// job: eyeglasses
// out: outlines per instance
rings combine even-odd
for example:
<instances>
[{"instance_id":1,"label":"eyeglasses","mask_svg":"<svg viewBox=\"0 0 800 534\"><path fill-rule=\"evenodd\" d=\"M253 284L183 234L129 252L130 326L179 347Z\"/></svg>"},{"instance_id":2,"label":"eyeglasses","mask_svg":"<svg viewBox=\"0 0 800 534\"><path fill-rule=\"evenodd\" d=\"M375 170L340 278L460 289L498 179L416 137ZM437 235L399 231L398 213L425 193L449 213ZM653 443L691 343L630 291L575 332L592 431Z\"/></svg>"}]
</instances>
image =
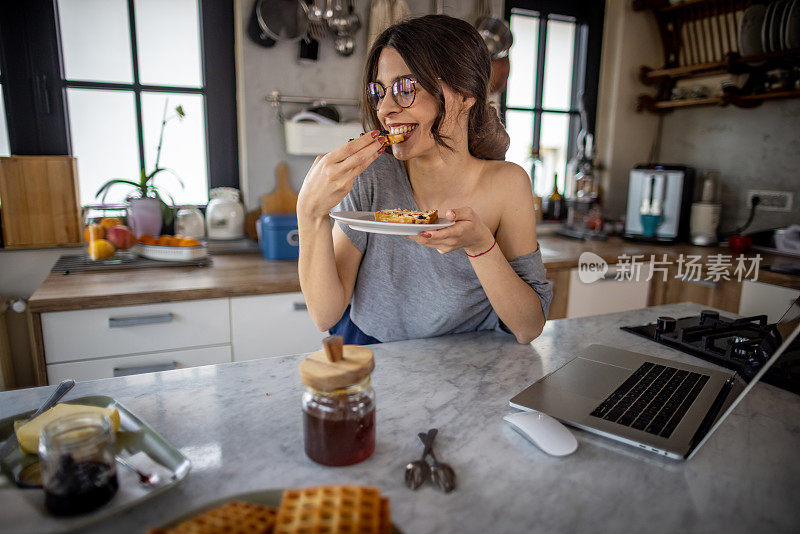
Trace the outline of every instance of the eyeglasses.
<instances>
[{"instance_id":1,"label":"eyeglasses","mask_svg":"<svg viewBox=\"0 0 800 534\"><path fill-rule=\"evenodd\" d=\"M408 77L400 77L391 84L391 93L394 100L401 108L407 108L411 106L415 100L416 90L415 86L416 82L412 79ZM368 99L373 108L377 110L386 94L386 88L378 82L370 82L367 86L367 93Z\"/></svg>"}]
</instances>

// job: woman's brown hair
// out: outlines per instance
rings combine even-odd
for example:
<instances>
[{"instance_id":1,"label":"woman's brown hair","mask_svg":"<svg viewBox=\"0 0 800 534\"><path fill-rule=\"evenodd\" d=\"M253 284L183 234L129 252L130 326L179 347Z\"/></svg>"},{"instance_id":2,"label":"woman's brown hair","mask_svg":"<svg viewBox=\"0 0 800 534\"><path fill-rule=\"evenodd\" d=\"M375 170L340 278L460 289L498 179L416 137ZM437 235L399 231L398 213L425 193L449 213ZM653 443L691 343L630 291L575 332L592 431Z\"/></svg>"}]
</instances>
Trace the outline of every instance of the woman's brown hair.
<instances>
[{"instance_id":1,"label":"woman's brown hair","mask_svg":"<svg viewBox=\"0 0 800 534\"><path fill-rule=\"evenodd\" d=\"M491 59L487 48L479 34L469 23L460 19L444 15L428 15L393 24L379 35L369 51L365 67L363 88L376 79L381 50L386 47L395 49L403 59L419 85L435 97L438 105L437 115L432 125L431 132L436 143L445 148L452 149L441 131L441 126L445 116L445 102L439 79L460 95L475 98L475 104L470 108L468 126L468 146L470 154L480 159L503 160L509 145L509 137L495 110L488 102L488 87L491 71ZM368 129L381 128L376 112L369 103L365 90L362 97L364 127Z\"/></svg>"}]
</instances>

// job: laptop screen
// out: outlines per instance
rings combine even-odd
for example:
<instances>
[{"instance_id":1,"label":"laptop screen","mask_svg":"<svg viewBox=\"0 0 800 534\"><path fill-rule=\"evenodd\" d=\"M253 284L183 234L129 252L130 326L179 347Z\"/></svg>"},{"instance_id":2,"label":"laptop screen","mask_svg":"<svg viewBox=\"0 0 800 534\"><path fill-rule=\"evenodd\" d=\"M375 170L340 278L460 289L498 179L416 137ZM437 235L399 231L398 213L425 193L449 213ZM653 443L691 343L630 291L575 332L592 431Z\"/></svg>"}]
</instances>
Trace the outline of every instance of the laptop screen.
<instances>
[{"instance_id":1,"label":"laptop screen","mask_svg":"<svg viewBox=\"0 0 800 534\"><path fill-rule=\"evenodd\" d=\"M759 348L760 356L764 362L758 372L754 375L725 412L692 450L688 457L692 457L734 409L742 399L766 372L776 370L786 379L792 378L796 380L800 372L800 298L797 298L782 317L779 322L775 324L771 335L764 339Z\"/></svg>"}]
</instances>

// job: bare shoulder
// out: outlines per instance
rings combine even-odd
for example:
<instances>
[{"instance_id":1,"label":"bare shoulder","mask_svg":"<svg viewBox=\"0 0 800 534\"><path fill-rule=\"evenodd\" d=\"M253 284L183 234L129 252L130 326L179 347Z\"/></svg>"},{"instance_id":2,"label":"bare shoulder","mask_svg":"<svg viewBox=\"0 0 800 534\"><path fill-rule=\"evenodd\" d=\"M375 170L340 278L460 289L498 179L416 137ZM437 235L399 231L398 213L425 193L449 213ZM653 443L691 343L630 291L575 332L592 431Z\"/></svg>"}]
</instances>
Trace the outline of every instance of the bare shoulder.
<instances>
[{"instance_id":1,"label":"bare shoulder","mask_svg":"<svg viewBox=\"0 0 800 534\"><path fill-rule=\"evenodd\" d=\"M484 170L484 174L489 178L493 194L499 200L503 201L503 205L509 207L523 205L532 205L532 191L530 179L528 173L519 165L515 163L507 161L487 161Z\"/></svg>"}]
</instances>

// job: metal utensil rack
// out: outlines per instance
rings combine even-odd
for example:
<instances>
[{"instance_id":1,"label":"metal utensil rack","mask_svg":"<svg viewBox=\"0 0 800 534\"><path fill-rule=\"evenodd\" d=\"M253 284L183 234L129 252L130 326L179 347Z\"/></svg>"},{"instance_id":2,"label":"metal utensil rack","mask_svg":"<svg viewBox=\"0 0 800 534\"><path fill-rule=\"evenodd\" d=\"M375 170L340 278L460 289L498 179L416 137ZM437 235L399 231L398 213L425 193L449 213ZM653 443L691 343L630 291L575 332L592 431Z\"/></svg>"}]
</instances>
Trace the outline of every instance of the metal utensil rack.
<instances>
[{"instance_id":1,"label":"metal utensil rack","mask_svg":"<svg viewBox=\"0 0 800 534\"><path fill-rule=\"evenodd\" d=\"M301 104L311 104L315 106L330 105L338 105L359 107L360 101L356 99L338 98L316 97L291 96L281 95L279 91L273 91L265 97L265 100L270 103L275 110L279 120L282 124L286 121L282 109L282 104L286 103Z\"/></svg>"}]
</instances>

